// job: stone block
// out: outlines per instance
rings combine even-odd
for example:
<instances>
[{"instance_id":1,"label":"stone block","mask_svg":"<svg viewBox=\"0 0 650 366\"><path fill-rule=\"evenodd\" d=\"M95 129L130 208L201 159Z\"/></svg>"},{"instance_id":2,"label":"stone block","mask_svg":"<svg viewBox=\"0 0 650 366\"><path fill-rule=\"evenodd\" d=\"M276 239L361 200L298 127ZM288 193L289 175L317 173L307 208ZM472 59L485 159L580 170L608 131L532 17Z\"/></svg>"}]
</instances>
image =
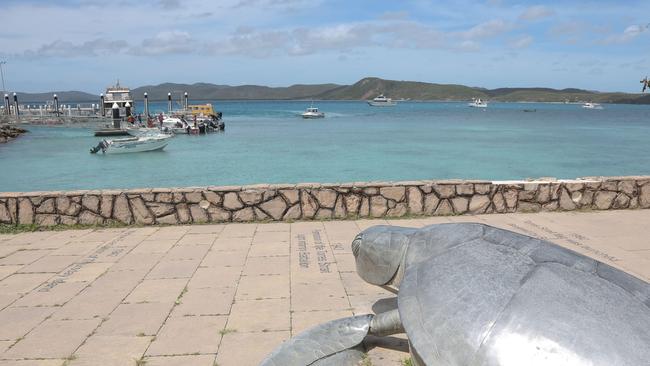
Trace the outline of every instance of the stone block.
<instances>
[{"instance_id":1,"label":"stone block","mask_svg":"<svg viewBox=\"0 0 650 366\"><path fill-rule=\"evenodd\" d=\"M636 185L634 181L630 180L623 180L618 183L618 191L624 193L628 196L631 197L636 195L637 191Z\"/></svg>"},{"instance_id":2,"label":"stone block","mask_svg":"<svg viewBox=\"0 0 650 366\"><path fill-rule=\"evenodd\" d=\"M499 213L503 213L507 211L507 208L505 199L502 193L500 192L496 192L492 199L494 206L494 210Z\"/></svg>"},{"instance_id":3,"label":"stone block","mask_svg":"<svg viewBox=\"0 0 650 366\"><path fill-rule=\"evenodd\" d=\"M564 185L569 192L575 192L584 189L584 183L565 183Z\"/></svg>"},{"instance_id":4,"label":"stone block","mask_svg":"<svg viewBox=\"0 0 650 366\"><path fill-rule=\"evenodd\" d=\"M343 194L339 194L339 195L336 201L334 209L334 218L343 218L347 217L347 213L343 202L344 198Z\"/></svg>"},{"instance_id":5,"label":"stone block","mask_svg":"<svg viewBox=\"0 0 650 366\"><path fill-rule=\"evenodd\" d=\"M303 218L310 219L314 217L318 209L318 205L316 201L307 191L303 191L301 195L301 206Z\"/></svg>"},{"instance_id":6,"label":"stone block","mask_svg":"<svg viewBox=\"0 0 650 366\"><path fill-rule=\"evenodd\" d=\"M5 202L1 202L3 203L0 203L0 223L12 223L12 218L10 213L7 207Z\"/></svg>"},{"instance_id":7,"label":"stone block","mask_svg":"<svg viewBox=\"0 0 650 366\"><path fill-rule=\"evenodd\" d=\"M542 210L545 211L557 211L559 207L559 201L552 201L542 205Z\"/></svg>"},{"instance_id":8,"label":"stone block","mask_svg":"<svg viewBox=\"0 0 650 366\"><path fill-rule=\"evenodd\" d=\"M460 184L456 186L456 190L457 194L462 195L466 195L466 196L475 194L474 193L474 189L473 184L465 183L467 184Z\"/></svg>"},{"instance_id":9,"label":"stone block","mask_svg":"<svg viewBox=\"0 0 650 366\"><path fill-rule=\"evenodd\" d=\"M203 201L203 196L201 192L188 192L190 193L185 193L185 198L186 202L191 203L199 203L202 199Z\"/></svg>"},{"instance_id":10,"label":"stone block","mask_svg":"<svg viewBox=\"0 0 650 366\"><path fill-rule=\"evenodd\" d=\"M287 205L283 198L281 196L277 196L273 199L259 204L259 208L269 215L275 220L281 220L286 209Z\"/></svg>"},{"instance_id":11,"label":"stone block","mask_svg":"<svg viewBox=\"0 0 650 366\"><path fill-rule=\"evenodd\" d=\"M169 203L151 202L152 203L147 203L147 206L156 217L166 216L174 212L175 211L175 207L173 204Z\"/></svg>"},{"instance_id":12,"label":"stone block","mask_svg":"<svg viewBox=\"0 0 650 366\"><path fill-rule=\"evenodd\" d=\"M251 207L248 207L241 209L233 213L232 221L237 222L242 222L253 221L255 218L253 209Z\"/></svg>"},{"instance_id":13,"label":"stone block","mask_svg":"<svg viewBox=\"0 0 650 366\"><path fill-rule=\"evenodd\" d=\"M482 184L474 184L474 189L476 194L487 194L491 192L491 188L494 186L491 184L486 184L480 183Z\"/></svg>"},{"instance_id":14,"label":"stone block","mask_svg":"<svg viewBox=\"0 0 650 366\"><path fill-rule=\"evenodd\" d=\"M192 219L192 222L197 223L203 223L208 222L208 218L207 211L201 207L197 204L190 204L188 205Z\"/></svg>"},{"instance_id":15,"label":"stone block","mask_svg":"<svg viewBox=\"0 0 650 366\"><path fill-rule=\"evenodd\" d=\"M423 213L423 196L421 190L416 187L408 187L408 210L410 214L419 215Z\"/></svg>"},{"instance_id":16,"label":"stone block","mask_svg":"<svg viewBox=\"0 0 650 366\"><path fill-rule=\"evenodd\" d=\"M403 201L405 197L406 188L404 187L383 187L381 188L380 189L380 194L385 198L399 202Z\"/></svg>"},{"instance_id":17,"label":"stone block","mask_svg":"<svg viewBox=\"0 0 650 366\"><path fill-rule=\"evenodd\" d=\"M450 200L454 209L454 213L459 214L467 213L469 201L468 198L464 197L455 197Z\"/></svg>"},{"instance_id":18,"label":"stone block","mask_svg":"<svg viewBox=\"0 0 650 366\"><path fill-rule=\"evenodd\" d=\"M172 213L165 216L157 217L155 221L159 224L167 224L171 225L178 224L179 220L178 219L174 213Z\"/></svg>"},{"instance_id":19,"label":"stone block","mask_svg":"<svg viewBox=\"0 0 650 366\"><path fill-rule=\"evenodd\" d=\"M289 208L286 212L283 217L283 220L296 220L301 218L301 215L300 204L295 204Z\"/></svg>"},{"instance_id":20,"label":"stone block","mask_svg":"<svg viewBox=\"0 0 650 366\"><path fill-rule=\"evenodd\" d=\"M133 218L126 195L122 194L115 198L113 210L113 218L123 223L128 224L133 223Z\"/></svg>"},{"instance_id":21,"label":"stone block","mask_svg":"<svg viewBox=\"0 0 650 366\"><path fill-rule=\"evenodd\" d=\"M31 202L28 198L19 198L18 201L18 224L34 224L34 215L33 206Z\"/></svg>"},{"instance_id":22,"label":"stone block","mask_svg":"<svg viewBox=\"0 0 650 366\"><path fill-rule=\"evenodd\" d=\"M537 212L541 211L542 207L541 205L537 203L527 202L519 202L517 209L517 212L529 213L532 212Z\"/></svg>"},{"instance_id":23,"label":"stone block","mask_svg":"<svg viewBox=\"0 0 650 366\"><path fill-rule=\"evenodd\" d=\"M173 201L173 196L171 192L162 192L156 194L156 199L154 199L158 202L167 203L172 203Z\"/></svg>"},{"instance_id":24,"label":"stone block","mask_svg":"<svg viewBox=\"0 0 650 366\"><path fill-rule=\"evenodd\" d=\"M111 218L112 216L113 203L114 197L111 195L102 195L101 198L100 209L99 213L105 218Z\"/></svg>"},{"instance_id":25,"label":"stone block","mask_svg":"<svg viewBox=\"0 0 650 366\"><path fill-rule=\"evenodd\" d=\"M640 207L645 208L650 208L650 184L646 184L640 187L638 200Z\"/></svg>"},{"instance_id":26,"label":"stone block","mask_svg":"<svg viewBox=\"0 0 650 366\"><path fill-rule=\"evenodd\" d=\"M505 200L506 206L508 208L514 208L517 206L518 196L518 191L515 189L509 189L502 193Z\"/></svg>"},{"instance_id":27,"label":"stone block","mask_svg":"<svg viewBox=\"0 0 650 366\"><path fill-rule=\"evenodd\" d=\"M327 219L331 219L333 216L333 209L332 209L321 207L317 212L315 216L315 219L322 220Z\"/></svg>"},{"instance_id":28,"label":"stone block","mask_svg":"<svg viewBox=\"0 0 650 366\"><path fill-rule=\"evenodd\" d=\"M404 202L400 202L396 204L395 205L395 206L389 209L386 214L389 217L401 217L405 216L408 212L408 208L406 203Z\"/></svg>"},{"instance_id":29,"label":"stone block","mask_svg":"<svg viewBox=\"0 0 650 366\"><path fill-rule=\"evenodd\" d=\"M434 215L437 215L441 216L446 215L450 215L454 214L453 206L452 205L448 199L443 199L438 205L436 209L435 210ZM426 205L426 199L425 201L425 207ZM427 199L429 196L428 194Z\"/></svg>"},{"instance_id":30,"label":"stone block","mask_svg":"<svg viewBox=\"0 0 650 366\"><path fill-rule=\"evenodd\" d=\"M318 190L314 190L311 192L318 202L320 207L323 207L333 209L337 196L337 191L330 189L322 189Z\"/></svg>"},{"instance_id":31,"label":"stone block","mask_svg":"<svg viewBox=\"0 0 650 366\"><path fill-rule=\"evenodd\" d=\"M54 202L55 202L54 198L49 198L44 200L40 203L40 204L36 209L36 213L53 214L55 213L55 206Z\"/></svg>"},{"instance_id":32,"label":"stone block","mask_svg":"<svg viewBox=\"0 0 650 366\"><path fill-rule=\"evenodd\" d=\"M481 195L475 194L477 195L472 196L469 205L469 211L474 214L480 214L485 213L487 209L491 203L489 196L485 195Z\"/></svg>"},{"instance_id":33,"label":"stone block","mask_svg":"<svg viewBox=\"0 0 650 366\"><path fill-rule=\"evenodd\" d=\"M293 205L299 202L300 201L299 192L297 189L285 189L279 191L280 193L286 200L289 204Z\"/></svg>"},{"instance_id":34,"label":"stone block","mask_svg":"<svg viewBox=\"0 0 650 366\"><path fill-rule=\"evenodd\" d=\"M582 194L581 198L579 203L581 207L586 208L590 208L593 203L594 191L590 190L585 190Z\"/></svg>"},{"instance_id":35,"label":"stone block","mask_svg":"<svg viewBox=\"0 0 650 366\"><path fill-rule=\"evenodd\" d=\"M344 196L344 199L343 199L345 203L346 209L348 215L357 215L359 212L359 210L361 202L361 196L352 193Z\"/></svg>"},{"instance_id":36,"label":"stone block","mask_svg":"<svg viewBox=\"0 0 650 366\"><path fill-rule=\"evenodd\" d=\"M518 199L521 201L534 201L537 192L533 190L523 190L518 192Z\"/></svg>"},{"instance_id":37,"label":"stone block","mask_svg":"<svg viewBox=\"0 0 650 366\"><path fill-rule=\"evenodd\" d=\"M595 194L594 203L597 209L602 210L607 210L612 206L613 202L616 197L617 193L610 191L599 191Z\"/></svg>"},{"instance_id":38,"label":"stone block","mask_svg":"<svg viewBox=\"0 0 650 366\"><path fill-rule=\"evenodd\" d=\"M451 184L447 184L443 185L439 184L433 184L433 189L437 194L440 198L450 198L454 196L455 196L455 185Z\"/></svg>"},{"instance_id":39,"label":"stone block","mask_svg":"<svg viewBox=\"0 0 650 366\"><path fill-rule=\"evenodd\" d=\"M84 195L82 198L82 206L91 211L96 213L99 212L100 200L101 199L97 196L91 195Z\"/></svg>"},{"instance_id":40,"label":"stone block","mask_svg":"<svg viewBox=\"0 0 650 366\"><path fill-rule=\"evenodd\" d=\"M630 197L628 196L624 193L618 193L613 203L612 208L615 209L623 209L628 208L628 207L630 203Z\"/></svg>"},{"instance_id":41,"label":"stone block","mask_svg":"<svg viewBox=\"0 0 650 366\"><path fill-rule=\"evenodd\" d=\"M536 202L539 203L543 204L549 202L551 198L551 189L550 185L546 184L539 184L536 198Z\"/></svg>"},{"instance_id":42,"label":"stone block","mask_svg":"<svg viewBox=\"0 0 650 366\"><path fill-rule=\"evenodd\" d=\"M428 214L434 214L435 211L439 204L440 200L434 193L428 193L424 198L424 202L423 213Z\"/></svg>"},{"instance_id":43,"label":"stone block","mask_svg":"<svg viewBox=\"0 0 650 366\"><path fill-rule=\"evenodd\" d=\"M370 196L375 195L376 195L379 193L379 189L375 187L369 187L363 189L363 193Z\"/></svg>"},{"instance_id":44,"label":"stone block","mask_svg":"<svg viewBox=\"0 0 650 366\"><path fill-rule=\"evenodd\" d=\"M214 205L218 205L221 203L222 199L220 195L214 192L210 191L205 191L204 190L203 195L207 201Z\"/></svg>"},{"instance_id":45,"label":"stone block","mask_svg":"<svg viewBox=\"0 0 650 366\"><path fill-rule=\"evenodd\" d=\"M246 190L244 191L239 192L239 197L240 199L244 204L248 206L257 204L261 202L263 198L263 195L264 191Z\"/></svg>"},{"instance_id":46,"label":"stone block","mask_svg":"<svg viewBox=\"0 0 650 366\"><path fill-rule=\"evenodd\" d=\"M229 192L224 195L223 206L225 208L231 210L238 210L245 206L243 204L239 199L237 193L231 192Z\"/></svg>"},{"instance_id":47,"label":"stone block","mask_svg":"<svg viewBox=\"0 0 650 366\"><path fill-rule=\"evenodd\" d=\"M219 207L217 207L210 205L207 210L210 222L226 222L230 221L231 216L231 212L223 209Z\"/></svg>"},{"instance_id":48,"label":"stone block","mask_svg":"<svg viewBox=\"0 0 650 366\"><path fill-rule=\"evenodd\" d=\"M380 217L384 216L387 211L387 201L384 197L380 196L372 196L370 199L370 213L372 217Z\"/></svg>"},{"instance_id":49,"label":"stone block","mask_svg":"<svg viewBox=\"0 0 650 366\"><path fill-rule=\"evenodd\" d=\"M606 182L602 182L601 185L600 190L613 191L617 191L618 186L618 182L616 181L604 181Z\"/></svg>"},{"instance_id":50,"label":"stone block","mask_svg":"<svg viewBox=\"0 0 650 366\"><path fill-rule=\"evenodd\" d=\"M559 203L559 207L563 210L575 210L577 206L576 205L567 189L562 189L560 195Z\"/></svg>"},{"instance_id":51,"label":"stone block","mask_svg":"<svg viewBox=\"0 0 650 366\"><path fill-rule=\"evenodd\" d=\"M180 203L176 205L176 210L178 217L179 224L180 223L189 223L192 221L192 217L190 216L190 212L188 207L186 203Z\"/></svg>"},{"instance_id":52,"label":"stone block","mask_svg":"<svg viewBox=\"0 0 650 366\"><path fill-rule=\"evenodd\" d=\"M79 218L79 224L86 225L98 225L103 224L104 220L105 219L101 216L91 211L85 210L84 210L80 213Z\"/></svg>"},{"instance_id":53,"label":"stone block","mask_svg":"<svg viewBox=\"0 0 650 366\"><path fill-rule=\"evenodd\" d=\"M145 203L141 197L135 197L137 198L130 199L130 203L132 210L134 221L137 224L142 224L149 225L154 223L154 217L148 209Z\"/></svg>"},{"instance_id":54,"label":"stone block","mask_svg":"<svg viewBox=\"0 0 650 366\"><path fill-rule=\"evenodd\" d=\"M368 197L363 197L361 201L361 203L358 216L361 217L369 217L370 215L370 202Z\"/></svg>"},{"instance_id":55,"label":"stone block","mask_svg":"<svg viewBox=\"0 0 650 366\"><path fill-rule=\"evenodd\" d=\"M36 225L43 226L52 226L57 224L58 220L58 215L54 214L36 214L35 217L34 221Z\"/></svg>"}]
</instances>

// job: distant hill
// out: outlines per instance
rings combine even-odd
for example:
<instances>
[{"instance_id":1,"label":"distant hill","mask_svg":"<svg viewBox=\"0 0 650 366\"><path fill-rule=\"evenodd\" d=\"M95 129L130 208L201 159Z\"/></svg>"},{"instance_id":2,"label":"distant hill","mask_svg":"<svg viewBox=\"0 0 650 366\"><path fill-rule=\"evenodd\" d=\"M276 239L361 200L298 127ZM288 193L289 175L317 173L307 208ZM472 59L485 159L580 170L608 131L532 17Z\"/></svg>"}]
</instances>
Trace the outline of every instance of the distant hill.
<instances>
[{"instance_id":1,"label":"distant hill","mask_svg":"<svg viewBox=\"0 0 650 366\"><path fill-rule=\"evenodd\" d=\"M40 103L53 100L53 95L56 94L60 103L73 102L99 102L99 95L94 95L89 93L78 91L52 91L54 92L38 93L28 93L16 92L19 103ZM10 95L10 99L14 97Z\"/></svg>"},{"instance_id":2,"label":"distant hill","mask_svg":"<svg viewBox=\"0 0 650 366\"><path fill-rule=\"evenodd\" d=\"M231 86L206 83L185 84L171 83L144 86L133 89L132 94L136 100L142 100L144 92L148 92L149 100L167 100L167 93L172 92L174 100L179 100L184 92L188 93L191 100L296 100L300 99L329 100L368 100L382 94L394 99L457 101L465 101L477 98L493 101L516 102L587 102L641 104L650 104L650 95L599 92L572 88L558 89L536 87L526 88L504 88L490 89L452 84L441 84L412 81L403 81L387 80L374 77L367 77L351 85L325 84L304 85L300 84L284 87L273 87L254 85ZM100 96L76 91L57 92L60 102L89 102L98 100ZM23 103L50 101L54 92L48 93L18 93L19 101Z\"/></svg>"},{"instance_id":3,"label":"distant hill","mask_svg":"<svg viewBox=\"0 0 650 366\"><path fill-rule=\"evenodd\" d=\"M272 87L253 85L231 86L202 83L190 84L177 84L167 83L159 85L139 87L131 91L136 99L143 99L144 92L147 92L150 100L166 100L169 91L177 101L186 91L192 99L218 100L236 100L247 99L280 100L305 99L311 98L341 86L336 84L294 85L287 87Z\"/></svg>"}]
</instances>

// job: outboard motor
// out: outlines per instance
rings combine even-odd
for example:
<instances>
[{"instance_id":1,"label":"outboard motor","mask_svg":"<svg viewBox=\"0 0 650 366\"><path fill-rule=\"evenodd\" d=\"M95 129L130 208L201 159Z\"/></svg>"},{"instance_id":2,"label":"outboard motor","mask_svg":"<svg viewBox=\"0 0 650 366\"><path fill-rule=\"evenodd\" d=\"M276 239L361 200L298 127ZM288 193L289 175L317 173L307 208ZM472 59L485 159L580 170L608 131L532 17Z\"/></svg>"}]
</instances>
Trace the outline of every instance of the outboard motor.
<instances>
[{"instance_id":1,"label":"outboard motor","mask_svg":"<svg viewBox=\"0 0 650 366\"><path fill-rule=\"evenodd\" d=\"M90 149L90 153L93 154L94 154L100 151L101 149L102 153L105 153L107 146L108 148L108 142L107 144L106 140L102 140L97 146Z\"/></svg>"}]
</instances>

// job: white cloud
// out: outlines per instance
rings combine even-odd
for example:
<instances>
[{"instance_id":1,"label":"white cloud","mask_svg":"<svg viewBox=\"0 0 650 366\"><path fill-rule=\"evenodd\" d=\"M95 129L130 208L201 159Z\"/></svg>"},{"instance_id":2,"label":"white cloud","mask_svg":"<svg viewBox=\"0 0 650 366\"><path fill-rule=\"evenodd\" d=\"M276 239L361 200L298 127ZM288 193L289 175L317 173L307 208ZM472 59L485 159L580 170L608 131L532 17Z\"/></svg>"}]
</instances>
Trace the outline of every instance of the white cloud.
<instances>
[{"instance_id":1,"label":"white cloud","mask_svg":"<svg viewBox=\"0 0 650 366\"><path fill-rule=\"evenodd\" d=\"M528 47L534 41L533 37L529 35L525 35L518 38L510 42L509 44L511 48L520 49Z\"/></svg>"},{"instance_id":2,"label":"white cloud","mask_svg":"<svg viewBox=\"0 0 650 366\"><path fill-rule=\"evenodd\" d=\"M519 17L520 20L533 21L538 20L549 17L555 15L555 11L552 9L542 5L537 5L527 8Z\"/></svg>"},{"instance_id":3,"label":"white cloud","mask_svg":"<svg viewBox=\"0 0 650 366\"><path fill-rule=\"evenodd\" d=\"M494 19L477 25L473 27L466 31L459 32L459 35L463 38L472 40L473 39L479 39L491 37L497 35L504 33L508 31L512 28L512 25L500 19Z\"/></svg>"},{"instance_id":4,"label":"white cloud","mask_svg":"<svg viewBox=\"0 0 650 366\"><path fill-rule=\"evenodd\" d=\"M601 43L608 44L618 44L630 42L639 36L647 30L648 26L635 25L631 25L624 30L622 34L611 35L605 38Z\"/></svg>"}]
</instances>

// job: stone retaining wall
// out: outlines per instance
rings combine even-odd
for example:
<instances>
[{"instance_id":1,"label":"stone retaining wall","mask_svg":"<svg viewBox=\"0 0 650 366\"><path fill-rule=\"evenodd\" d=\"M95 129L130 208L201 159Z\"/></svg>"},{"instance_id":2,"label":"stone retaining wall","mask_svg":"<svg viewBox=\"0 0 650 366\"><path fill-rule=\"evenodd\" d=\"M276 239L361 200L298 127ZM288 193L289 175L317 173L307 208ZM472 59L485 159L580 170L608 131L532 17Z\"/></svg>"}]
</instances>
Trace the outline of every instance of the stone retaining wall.
<instances>
[{"instance_id":1,"label":"stone retaining wall","mask_svg":"<svg viewBox=\"0 0 650 366\"><path fill-rule=\"evenodd\" d=\"M382 183L267 185L150 189L52 192L0 193L0 224L37 224L43 226L62 224L107 224L114 223L151 225L156 224L177 224L215 222L273 221L395 217L429 215L449 215L522 212L650 208L650 176L631 177L582 178L574 180L543 179L534 181L419 181Z\"/></svg>"}]
</instances>

